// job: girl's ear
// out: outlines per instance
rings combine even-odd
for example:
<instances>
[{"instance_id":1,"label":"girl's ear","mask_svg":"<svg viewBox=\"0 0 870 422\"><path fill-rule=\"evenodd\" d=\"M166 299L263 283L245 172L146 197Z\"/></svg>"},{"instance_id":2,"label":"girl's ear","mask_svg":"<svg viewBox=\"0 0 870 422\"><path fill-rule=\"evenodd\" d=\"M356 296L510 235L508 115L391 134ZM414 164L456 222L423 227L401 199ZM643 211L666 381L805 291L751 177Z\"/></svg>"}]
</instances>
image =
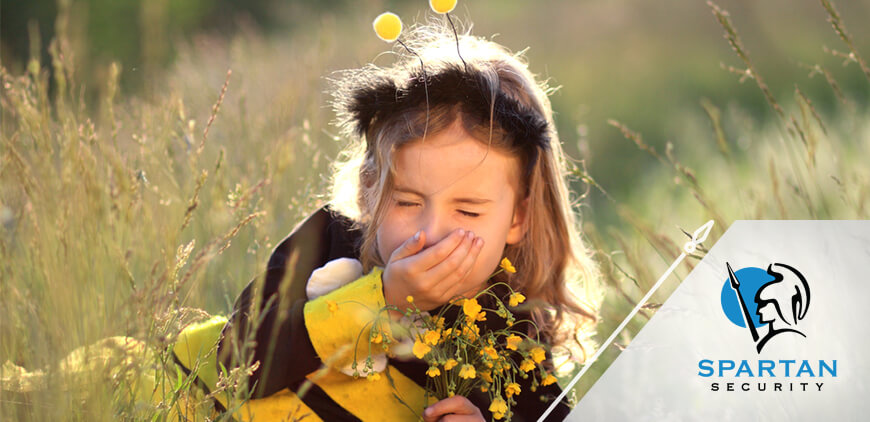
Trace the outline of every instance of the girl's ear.
<instances>
[{"instance_id":1,"label":"girl's ear","mask_svg":"<svg viewBox=\"0 0 870 422\"><path fill-rule=\"evenodd\" d=\"M526 218L528 214L529 197L527 197L519 203L515 208L513 215L513 219L508 233L506 239L506 244L516 244L523 238L527 230Z\"/></svg>"}]
</instances>

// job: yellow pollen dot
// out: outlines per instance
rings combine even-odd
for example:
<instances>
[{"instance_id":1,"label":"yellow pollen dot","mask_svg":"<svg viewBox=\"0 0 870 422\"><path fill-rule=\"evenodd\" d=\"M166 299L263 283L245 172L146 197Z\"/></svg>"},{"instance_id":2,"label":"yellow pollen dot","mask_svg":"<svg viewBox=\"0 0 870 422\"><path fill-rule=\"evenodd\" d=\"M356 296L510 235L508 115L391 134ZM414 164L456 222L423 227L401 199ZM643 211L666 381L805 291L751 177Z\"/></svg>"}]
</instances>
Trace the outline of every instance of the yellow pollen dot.
<instances>
[{"instance_id":1,"label":"yellow pollen dot","mask_svg":"<svg viewBox=\"0 0 870 422\"><path fill-rule=\"evenodd\" d=\"M453 11L457 4L457 0L430 0L429 2L430 6L434 12L441 14L445 14Z\"/></svg>"},{"instance_id":2,"label":"yellow pollen dot","mask_svg":"<svg viewBox=\"0 0 870 422\"><path fill-rule=\"evenodd\" d=\"M378 37L387 42L392 42L397 40L402 30L402 22L398 15L391 12L384 12L373 20L373 27Z\"/></svg>"}]
</instances>

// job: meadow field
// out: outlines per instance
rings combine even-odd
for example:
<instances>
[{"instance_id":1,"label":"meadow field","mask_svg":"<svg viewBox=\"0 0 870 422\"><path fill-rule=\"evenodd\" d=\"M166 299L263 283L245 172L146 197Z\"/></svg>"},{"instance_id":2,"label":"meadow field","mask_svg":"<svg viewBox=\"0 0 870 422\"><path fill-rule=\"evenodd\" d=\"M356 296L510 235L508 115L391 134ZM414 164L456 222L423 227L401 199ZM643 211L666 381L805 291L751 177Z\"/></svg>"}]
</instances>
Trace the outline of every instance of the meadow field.
<instances>
[{"instance_id":1,"label":"meadow field","mask_svg":"<svg viewBox=\"0 0 870 422\"><path fill-rule=\"evenodd\" d=\"M91 29L99 15L81 12L99 2L58 1L52 39L42 40L34 24L29 32L33 53L20 61L4 54L0 78L0 372L3 383L30 383L26 392L0 388L0 420L175 420L175 406L188 398L189 378L150 377L148 385L171 392L161 404L143 398L142 378L171 363L165 349L187 323L227 313L244 285L263 271L271 250L299 221L325 203L330 165L347 140L336 136L326 80L331 72L367 63L390 64L394 55L371 31L371 18L389 7L408 21L428 19L426 2L371 1L356 3L335 1L335 10L285 6L275 13L286 18L285 25L261 26L255 18L238 19L231 31L191 30L171 39L152 30L168 26L167 11L141 6L137 65L100 54ZM736 0L711 3L672 0L651 4L639 0L526 2L460 1L460 18L474 22L472 33L493 38L517 52L527 47L531 70L560 87L552 96L559 133L574 168L570 175L583 222L583 233L601 267L604 296L595 340L604 341L680 252L690 233L712 218L716 224L704 246L711 246L733 220L745 219L867 219L870 214L870 29L861 24L870 18L868 1L778 0L754 4ZM128 336L142 341L141 357L119 370L69 374L61 363L72 350L114 336ZM577 386L573 395L578 400L703 255L703 248L678 269ZM191 418L204 421L210 415L205 409ZM40 372L23 381L21 369ZM148 59L168 48L166 58Z\"/></svg>"}]
</instances>

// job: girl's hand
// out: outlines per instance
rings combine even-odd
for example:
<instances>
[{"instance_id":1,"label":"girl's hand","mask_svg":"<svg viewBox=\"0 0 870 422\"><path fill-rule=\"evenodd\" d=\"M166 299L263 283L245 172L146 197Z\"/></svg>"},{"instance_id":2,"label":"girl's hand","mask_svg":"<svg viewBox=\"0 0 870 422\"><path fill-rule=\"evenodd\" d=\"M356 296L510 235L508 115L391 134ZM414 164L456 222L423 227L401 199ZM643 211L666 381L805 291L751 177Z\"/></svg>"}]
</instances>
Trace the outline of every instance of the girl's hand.
<instances>
[{"instance_id":1,"label":"girl's hand","mask_svg":"<svg viewBox=\"0 0 870 422\"><path fill-rule=\"evenodd\" d=\"M394 305L403 310L408 307L407 296L412 296L417 307L424 311L430 310L442 305L455 296L467 292L475 286L468 285L466 278L471 271L484 243L483 239L461 229L457 229L436 244L421 252L420 251L425 243L425 232L421 231L418 236L409 238L393 252L383 273L384 296L387 304Z\"/></svg>"},{"instance_id":2,"label":"girl's hand","mask_svg":"<svg viewBox=\"0 0 870 422\"><path fill-rule=\"evenodd\" d=\"M485 421L479 409L465 397L457 395L440 401L425 409L423 416L425 422L433 422L437 421L446 422L474 422Z\"/></svg>"}]
</instances>

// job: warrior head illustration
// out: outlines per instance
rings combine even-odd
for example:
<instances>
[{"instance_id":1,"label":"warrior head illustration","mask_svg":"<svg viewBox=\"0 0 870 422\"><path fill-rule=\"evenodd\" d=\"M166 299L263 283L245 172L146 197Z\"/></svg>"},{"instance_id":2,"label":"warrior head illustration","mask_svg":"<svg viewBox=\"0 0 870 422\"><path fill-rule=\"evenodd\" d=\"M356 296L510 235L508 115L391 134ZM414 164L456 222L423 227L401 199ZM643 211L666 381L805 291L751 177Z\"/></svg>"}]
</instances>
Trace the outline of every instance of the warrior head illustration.
<instances>
[{"instance_id":1,"label":"warrior head illustration","mask_svg":"<svg viewBox=\"0 0 870 422\"><path fill-rule=\"evenodd\" d=\"M759 353L766 343L773 337L779 334L790 332L806 337L803 333L797 330L796 326L806 315L810 301L810 292L808 284L804 276L796 269L786 264L778 263L770 264L765 272L774 278L758 288L753 299L757 305L756 311L760 325L766 324L768 328L766 334L760 335L756 326L753 321L740 290L740 283L730 265L727 263L731 285L736 293L746 322Z\"/></svg>"}]
</instances>

